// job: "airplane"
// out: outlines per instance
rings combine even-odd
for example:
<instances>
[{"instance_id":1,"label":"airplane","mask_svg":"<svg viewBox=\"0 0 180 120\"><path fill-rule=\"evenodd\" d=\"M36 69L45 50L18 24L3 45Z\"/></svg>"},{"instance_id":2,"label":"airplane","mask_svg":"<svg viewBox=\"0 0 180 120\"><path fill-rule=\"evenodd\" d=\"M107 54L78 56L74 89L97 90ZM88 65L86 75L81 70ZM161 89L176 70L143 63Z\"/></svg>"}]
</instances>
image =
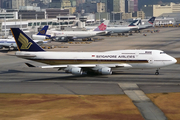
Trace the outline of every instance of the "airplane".
<instances>
[{"instance_id":1,"label":"airplane","mask_svg":"<svg viewBox=\"0 0 180 120\"><path fill-rule=\"evenodd\" d=\"M32 35L32 38L38 40L42 40L46 39L51 38L51 35L46 35L47 29L48 31L48 26L47 25L43 27L39 32L39 33Z\"/></svg>"},{"instance_id":2,"label":"airplane","mask_svg":"<svg viewBox=\"0 0 180 120\"><path fill-rule=\"evenodd\" d=\"M98 25L98 28L95 29L95 31L107 31L110 33L108 34L115 33L128 33L129 32L138 30L138 26L135 25L131 23L133 25L129 26L107 26L106 29L102 28L104 29L100 29ZM86 30L92 29L96 28L93 26L85 26ZM110 20L106 20L104 21L108 21ZM102 27L102 25L99 26Z\"/></svg>"},{"instance_id":3,"label":"airplane","mask_svg":"<svg viewBox=\"0 0 180 120\"><path fill-rule=\"evenodd\" d=\"M112 74L113 70L116 69L120 69L124 68L129 69L156 69L155 75L159 75L159 68L174 64L178 61L177 60L171 56L160 50L118 50L114 51L98 52L49 52L44 50L40 47L31 39L23 32L18 28L11 28L11 31L16 41L18 47L18 51L14 54L18 57L47 64L49 65L41 66L35 66L29 63L25 63L28 67L49 68L55 68L59 70L63 70L68 73L70 73L76 75L81 75L85 73L93 72L104 75L108 75Z\"/></svg>"},{"instance_id":4,"label":"airplane","mask_svg":"<svg viewBox=\"0 0 180 120\"><path fill-rule=\"evenodd\" d=\"M48 26L44 26L41 30L34 38L34 42L35 42L40 45L43 44L50 42L48 41L50 40L45 40L47 41L43 40L47 38L47 35L45 35L48 28ZM12 38L6 39L0 39L0 48L1 50L4 46L4 48L9 48L9 50L14 49L12 50L17 49L17 45L13 37ZM39 36L41 37L38 37ZM35 39L36 38L38 39Z\"/></svg>"},{"instance_id":5,"label":"airplane","mask_svg":"<svg viewBox=\"0 0 180 120\"><path fill-rule=\"evenodd\" d=\"M154 23L156 17L153 17L151 18L143 25L142 25L141 21L140 24L138 25L139 29L138 30L146 29L152 27L153 27L153 23Z\"/></svg>"},{"instance_id":6,"label":"airplane","mask_svg":"<svg viewBox=\"0 0 180 120\"><path fill-rule=\"evenodd\" d=\"M153 27L153 23L154 23L156 17L152 17L146 22L145 23L143 26L141 20L137 20L139 19L133 21L130 25L129 23L129 26L137 26L138 28L139 33L140 31L141 30L146 29L152 27ZM121 26L116 26L119 27ZM137 31L137 30L136 29L136 31Z\"/></svg>"},{"instance_id":7,"label":"airplane","mask_svg":"<svg viewBox=\"0 0 180 120\"><path fill-rule=\"evenodd\" d=\"M53 37L55 37L57 41L67 41L76 39L80 39L89 38L87 39L91 40L91 36L92 37L100 35L105 35L109 32L105 31L91 31L93 30L89 31L59 31L49 30L48 29L47 34L49 34ZM105 22L100 25L100 26L104 25L105 29L104 27L105 30L107 23L108 25L108 21Z\"/></svg>"}]
</instances>

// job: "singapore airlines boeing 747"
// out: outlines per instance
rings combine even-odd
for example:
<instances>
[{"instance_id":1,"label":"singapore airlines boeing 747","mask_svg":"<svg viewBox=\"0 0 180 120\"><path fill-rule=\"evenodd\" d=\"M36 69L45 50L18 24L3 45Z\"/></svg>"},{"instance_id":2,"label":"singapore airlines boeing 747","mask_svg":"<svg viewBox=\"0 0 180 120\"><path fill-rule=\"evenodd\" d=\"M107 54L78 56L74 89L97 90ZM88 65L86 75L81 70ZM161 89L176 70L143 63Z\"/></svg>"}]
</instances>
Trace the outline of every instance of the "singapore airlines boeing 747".
<instances>
[{"instance_id":1,"label":"singapore airlines boeing 747","mask_svg":"<svg viewBox=\"0 0 180 120\"><path fill-rule=\"evenodd\" d=\"M159 68L174 64L178 61L177 60L169 55L160 50L119 50L115 51L97 52L49 52L45 51L40 47L24 33L18 28L11 28L12 33L16 41L18 48L19 51L16 52L16 56L26 59L35 61L48 64L47 66L39 66L37 67L44 68L56 68L60 70L64 70L65 72L70 73L77 75L82 75L83 73L87 73L91 71L101 74L106 75L112 74L113 69L120 69L124 68L133 69L156 69L155 75L159 74L158 69L159 71ZM26 63L29 67L36 67L36 66Z\"/></svg>"}]
</instances>

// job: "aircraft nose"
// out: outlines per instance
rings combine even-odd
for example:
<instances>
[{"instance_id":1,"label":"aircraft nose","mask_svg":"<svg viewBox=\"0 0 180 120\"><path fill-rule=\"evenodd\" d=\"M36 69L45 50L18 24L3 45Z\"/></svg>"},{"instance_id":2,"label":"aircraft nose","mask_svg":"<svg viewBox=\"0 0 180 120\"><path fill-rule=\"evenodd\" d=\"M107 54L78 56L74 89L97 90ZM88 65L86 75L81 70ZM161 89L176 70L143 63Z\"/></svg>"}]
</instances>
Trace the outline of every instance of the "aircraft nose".
<instances>
[{"instance_id":1,"label":"aircraft nose","mask_svg":"<svg viewBox=\"0 0 180 120\"><path fill-rule=\"evenodd\" d=\"M172 61L174 65L177 61L176 59L172 57Z\"/></svg>"}]
</instances>

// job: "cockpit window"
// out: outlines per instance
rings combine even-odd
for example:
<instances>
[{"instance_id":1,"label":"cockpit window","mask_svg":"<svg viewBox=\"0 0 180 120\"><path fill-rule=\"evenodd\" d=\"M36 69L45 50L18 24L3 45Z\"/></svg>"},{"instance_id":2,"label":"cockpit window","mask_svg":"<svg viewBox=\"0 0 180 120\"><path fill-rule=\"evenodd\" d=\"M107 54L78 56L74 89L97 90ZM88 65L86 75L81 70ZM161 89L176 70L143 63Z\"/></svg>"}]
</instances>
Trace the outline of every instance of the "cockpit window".
<instances>
[{"instance_id":1,"label":"cockpit window","mask_svg":"<svg viewBox=\"0 0 180 120\"><path fill-rule=\"evenodd\" d=\"M167 54L164 52L160 52L160 54Z\"/></svg>"}]
</instances>

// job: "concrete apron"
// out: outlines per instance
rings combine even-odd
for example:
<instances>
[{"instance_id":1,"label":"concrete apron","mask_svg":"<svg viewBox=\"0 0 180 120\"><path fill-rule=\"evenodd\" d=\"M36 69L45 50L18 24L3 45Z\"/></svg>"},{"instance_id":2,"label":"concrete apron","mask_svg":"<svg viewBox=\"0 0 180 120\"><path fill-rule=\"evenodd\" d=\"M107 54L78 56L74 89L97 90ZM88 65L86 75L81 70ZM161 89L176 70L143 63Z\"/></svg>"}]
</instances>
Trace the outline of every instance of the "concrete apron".
<instances>
[{"instance_id":1,"label":"concrete apron","mask_svg":"<svg viewBox=\"0 0 180 120\"><path fill-rule=\"evenodd\" d=\"M137 107L141 113L145 120L167 120L166 116L164 114L150 99L146 96L142 90L140 90L138 86L136 85L138 84L124 83L119 83L118 85L121 87L124 92L132 101Z\"/></svg>"}]
</instances>

